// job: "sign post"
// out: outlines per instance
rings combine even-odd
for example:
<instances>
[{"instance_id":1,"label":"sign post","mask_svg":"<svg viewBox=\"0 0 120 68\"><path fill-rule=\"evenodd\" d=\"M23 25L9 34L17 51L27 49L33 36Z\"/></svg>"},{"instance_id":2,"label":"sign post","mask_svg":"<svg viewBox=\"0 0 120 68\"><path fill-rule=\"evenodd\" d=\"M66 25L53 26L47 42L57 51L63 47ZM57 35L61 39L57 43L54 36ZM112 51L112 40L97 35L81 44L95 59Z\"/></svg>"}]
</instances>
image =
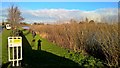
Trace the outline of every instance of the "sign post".
<instances>
[{"instance_id":1,"label":"sign post","mask_svg":"<svg viewBox=\"0 0 120 68\"><path fill-rule=\"evenodd\" d=\"M12 61L12 66L19 66L20 61L19 63L19 61L22 60L22 37L8 37L8 61Z\"/></svg>"}]
</instances>

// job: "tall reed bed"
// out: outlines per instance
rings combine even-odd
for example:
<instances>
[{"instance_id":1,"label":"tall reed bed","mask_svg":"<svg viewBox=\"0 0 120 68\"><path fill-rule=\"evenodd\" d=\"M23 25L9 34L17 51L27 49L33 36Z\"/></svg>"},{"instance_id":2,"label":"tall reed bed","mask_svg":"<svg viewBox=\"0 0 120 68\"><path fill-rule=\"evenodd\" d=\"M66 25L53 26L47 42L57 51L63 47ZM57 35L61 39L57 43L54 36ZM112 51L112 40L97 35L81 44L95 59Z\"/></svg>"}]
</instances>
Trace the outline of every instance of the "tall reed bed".
<instances>
[{"instance_id":1,"label":"tall reed bed","mask_svg":"<svg viewBox=\"0 0 120 68\"><path fill-rule=\"evenodd\" d=\"M88 54L100 59L104 61L107 66L114 67L119 67L120 65L120 38L118 36L118 25L116 24L107 24L103 23L99 24L91 23L79 23L73 22L68 24L50 25L32 25L31 28L35 28L33 29L37 32L43 37L54 43L58 44L61 47L66 48L72 50L76 52L80 52L84 54Z\"/></svg>"}]
</instances>

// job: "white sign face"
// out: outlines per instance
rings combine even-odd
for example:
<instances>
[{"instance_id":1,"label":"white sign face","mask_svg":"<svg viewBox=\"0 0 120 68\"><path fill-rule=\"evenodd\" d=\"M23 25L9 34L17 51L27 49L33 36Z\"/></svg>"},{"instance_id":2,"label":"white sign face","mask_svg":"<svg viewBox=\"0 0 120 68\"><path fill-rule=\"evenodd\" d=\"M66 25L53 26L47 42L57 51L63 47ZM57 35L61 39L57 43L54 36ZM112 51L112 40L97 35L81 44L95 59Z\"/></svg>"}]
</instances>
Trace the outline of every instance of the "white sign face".
<instances>
[{"instance_id":1,"label":"white sign face","mask_svg":"<svg viewBox=\"0 0 120 68\"><path fill-rule=\"evenodd\" d=\"M19 66L19 61L22 60L22 37L8 37L8 60L13 62L13 64L11 65L15 66ZM16 64L14 63L17 62Z\"/></svg>"}]
</instances>

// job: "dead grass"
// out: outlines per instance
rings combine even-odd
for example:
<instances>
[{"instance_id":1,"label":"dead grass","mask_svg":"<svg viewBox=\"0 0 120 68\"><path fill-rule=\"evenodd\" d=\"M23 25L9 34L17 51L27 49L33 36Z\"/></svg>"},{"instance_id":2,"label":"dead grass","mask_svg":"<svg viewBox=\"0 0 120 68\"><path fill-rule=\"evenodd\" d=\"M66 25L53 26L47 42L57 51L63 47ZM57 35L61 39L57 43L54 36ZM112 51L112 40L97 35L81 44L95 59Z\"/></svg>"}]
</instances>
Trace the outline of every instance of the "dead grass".
<instances>
[{"instance_id":1,"label":"dead grass","mask_svg":"<svg viewBox=\"0 0 120 68\"><path fill-rule=\"evenodd\" d=\"M119 45L120 43L118 42L120 39L118 36L118 25L116 24L99 24L91 23L91 24L89 23L79 24L75 22L74 22L69 24L53 25L33 25L30 27L37 31L39 33L41 37L45 38L54 43L57 43L59 46L73 50L76 52L80 52L85 53L92 55L97 58L102 59L100 60L104 60L105 64L106 62L106 65L112 67L116 67L120 66L120 58L119 60L120 56L120 49Z\"/></svg>"}]
</instances>

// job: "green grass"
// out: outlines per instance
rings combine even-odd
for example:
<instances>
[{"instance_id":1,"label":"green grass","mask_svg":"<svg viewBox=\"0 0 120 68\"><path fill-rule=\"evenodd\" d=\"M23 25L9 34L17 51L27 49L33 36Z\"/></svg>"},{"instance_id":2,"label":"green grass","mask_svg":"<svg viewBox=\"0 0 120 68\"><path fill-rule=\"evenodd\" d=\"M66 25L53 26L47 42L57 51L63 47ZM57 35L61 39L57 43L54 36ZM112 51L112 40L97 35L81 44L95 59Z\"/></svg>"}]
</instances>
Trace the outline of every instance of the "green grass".
<instances>
[{"instance_id":1,"label":"green grass","mask_svg":"<svg viewBox=\"0 0 120 68\"><path fill-rule=\"evenodd\" d=\"M40 43L42 43L41 50L49 52L55 54L59 56L65 56L63 55L67 53L67 50L64 49L58 46L57 45L50 42L45 39L42 38L38 35L36 35L35 38L36 41L35 40L35 45L32 47L35 51L37 48L37 43L39 42L37 42L39 39L43 42ZM31 42L33 38L31 33L30 33L26 35L26 37L30 44L31 44ZM26 31L23 33L26 34L28 32Z\"/></svg>"},{"instance_id":2,"label":"green grass","mask_svg":"<svg viewBox=\"0 0 120 68\"><path fill-rule=\"evenodd\" d=\"M7 45L8 45L7 40L8 36L10 36L10 34L11 30L5 30L7 29L3 30L2 35L2 63L6 63L8 61L7 57L8 58Z\"/></svg>"},{"instance_id":3,"label":"green grass","mask_svg":"<svg viewBox=\"0 0 120 68\"><path fill-rule=\"evenodd\" d=\"M0 32L0 65L2 62L2 34Z\"/></svg>"}]
</instances>

